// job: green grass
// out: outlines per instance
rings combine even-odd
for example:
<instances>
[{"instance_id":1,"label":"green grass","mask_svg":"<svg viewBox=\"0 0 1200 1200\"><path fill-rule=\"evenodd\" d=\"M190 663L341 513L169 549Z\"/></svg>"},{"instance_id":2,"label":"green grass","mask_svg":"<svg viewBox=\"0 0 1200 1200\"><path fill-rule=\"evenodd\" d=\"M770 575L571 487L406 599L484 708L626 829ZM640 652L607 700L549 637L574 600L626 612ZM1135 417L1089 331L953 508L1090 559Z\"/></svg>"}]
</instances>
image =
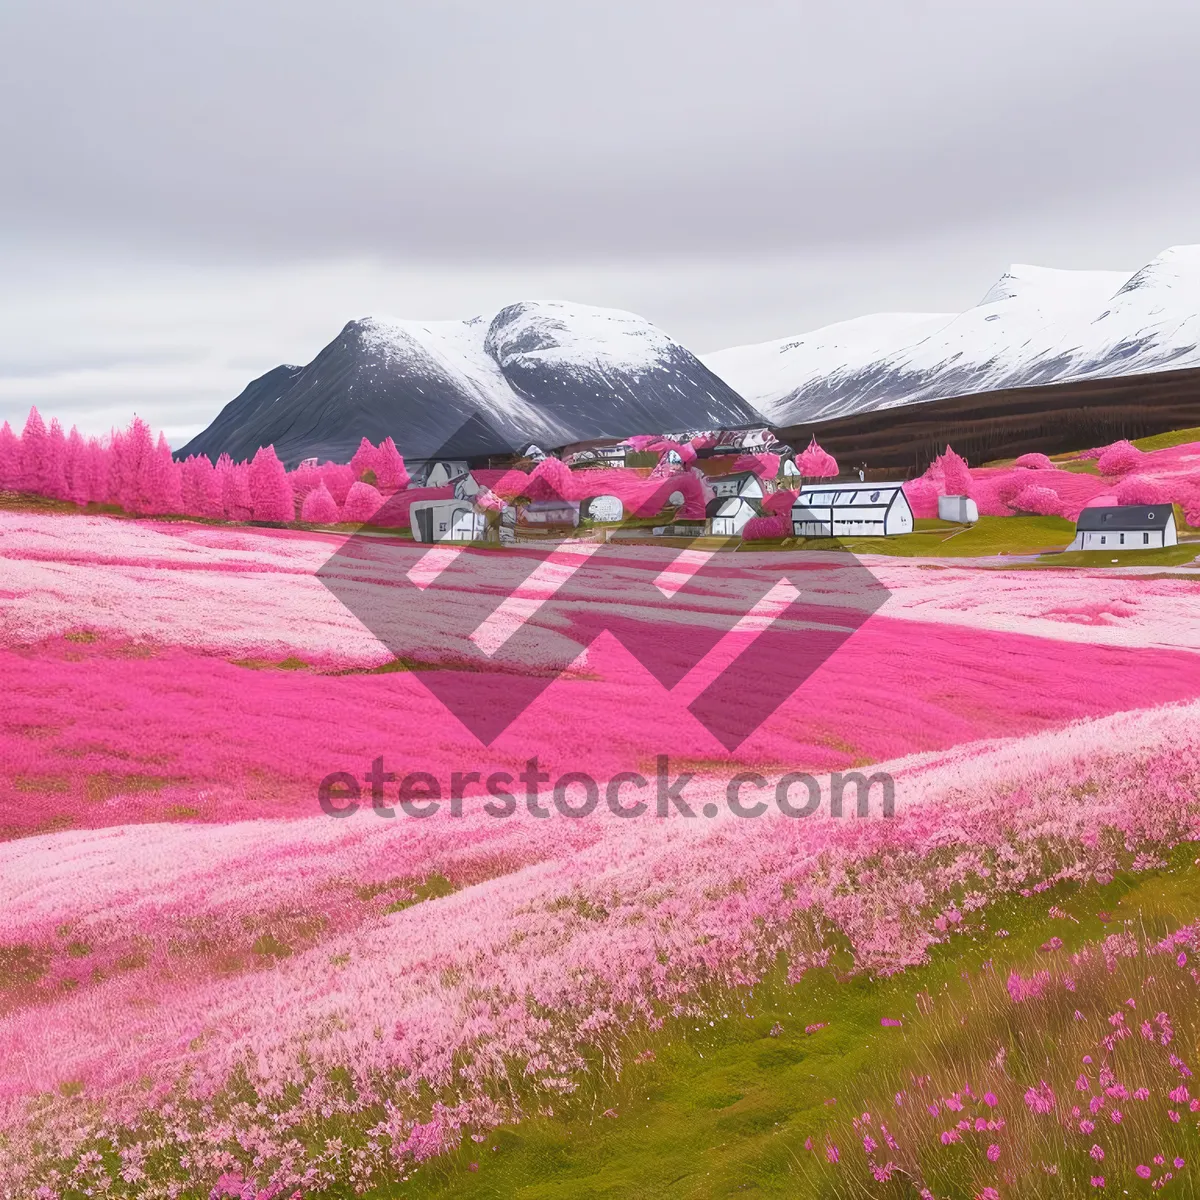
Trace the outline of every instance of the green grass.
<instances>
[{"instance_id":1,"label":"green grass","mask_svg":"<svg viewBox=\"0 0 1200 1200\"><path fill-rule=\"evenodd\" d=\"M1149 452L1156 450L1171 448L1193 442L1200 442L1200 427L1195 427L1134 440L1132 444L1139 449Z\"/></svg>"},{"instance_id":2,"label":"green grass","mask_svg":"<svg viewBox=\"0 0 1200 1200\"><path fill-rule=\"evenodd\" d=\"M835 970L812 971L791 988L778 976L756 989L746 1008L697 1030L695 1022L675 1021L656 1034L631 1034L630 1059L640 1049L654 1050L655 1060L628 1066L618 1082L557 1107L553 1117L537 1116L428 1165L404 1186L375 1195L438 1198L514 1197L520 1200L596 1200L600 1198L798 1196L806 1193L796 1172L805 1139L850 1116L825 1101L861 1091L864 1074L881 1079L919 1064L906 1057L905 1030L880 1027L883 1017L913 1019L918 993L968 995L962 972L976 973L989 958L1003 974L1013 965L1029 970L1041 943L1058 934L1070 949L1104 936L1130 917L1163 932L1200 915L1200 874L1193 868L1194 845L1181 847L1164 871L1119 876L1107 887L1062 885L1037 897L1007 901L984 912L979 929L935 950L931 963L884 980L839 976ZM1072 914L1079 923L1048 918L1052 903ZM804 1026L820 1023L827 1027L806 1036ZM778 1037L769 1036L776 1022L783 1027Z\"/></svg>"},{"instance_id":3,"label":"green grass","mask_svg":"<svg viewBox=\"0 0 1200 1200\"><path fill-rule=\"evenodd\" d=\"M1048 565L1082 567L1177 566L1191 564L1200 556L1200 542L1189 542L1163 549L1122 552L1118 549L1103 551L1073 551L1043 556L1039 561Z\"/></svg>"},{"instance_id":4,"label":"green grass","mask_svg":"<svg viewBox=\"0 0 1200 1200\"><path fill-rule=\"evenodd\" d=\"M1035 555L1068 545L1076 533L1074 524L1059 517L1029 516L998 517L982 516L974 526L963 526L937 520L916 520L914 533L893 537L855 537L840 539L790 539L782 545L786 549L845 550L857 554L871 553L899 557L985 557L1001 555ZM760 549L757 543L749 543L747 549Z\"/></svg>"}]
</instances>

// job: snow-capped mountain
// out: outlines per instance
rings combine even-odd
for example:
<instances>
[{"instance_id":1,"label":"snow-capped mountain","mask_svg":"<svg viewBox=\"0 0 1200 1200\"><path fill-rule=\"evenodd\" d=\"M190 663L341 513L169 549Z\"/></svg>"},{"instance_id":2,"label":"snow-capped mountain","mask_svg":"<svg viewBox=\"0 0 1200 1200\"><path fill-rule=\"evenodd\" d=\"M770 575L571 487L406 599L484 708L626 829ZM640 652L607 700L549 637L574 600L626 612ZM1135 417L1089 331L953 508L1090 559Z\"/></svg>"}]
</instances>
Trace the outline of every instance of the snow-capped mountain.
<instances>
[{"instance_id":1,"label":"snow-capped mountain","mask_svg":"<svg viewBox=\"0 0 1200 1200\"><path fill-rule=\"evenodd\" d=\"M280 366L252 383L206 429L177 453L246 458L267 443L290 465L312 455L346 462L364 435L377 442L390 435L406 458L417 460L449 451L461 457L519 449L532 442L551 447L588 438L765 424L761 415L687 350L640 316L571 303L515 303L489 318L431 322L369 318L353 321L305 367Z\"/></svg>"},{"instance_id":2,"label":"snow-capped mountain","mask_svg":"<svg viewBox=\"0 0 1200 1200\"><path fill-rule=\"evenodd\" d=\"M780 427L939 398L1006 388L1200 366L1200 245L1169 248L1137 272L1056 270L1022 265L1013 266L991 287L978 305L961 314L880 314L832 325L798 337L729 349L705 356L704 363Z\"/></svg>"}]
</instances>

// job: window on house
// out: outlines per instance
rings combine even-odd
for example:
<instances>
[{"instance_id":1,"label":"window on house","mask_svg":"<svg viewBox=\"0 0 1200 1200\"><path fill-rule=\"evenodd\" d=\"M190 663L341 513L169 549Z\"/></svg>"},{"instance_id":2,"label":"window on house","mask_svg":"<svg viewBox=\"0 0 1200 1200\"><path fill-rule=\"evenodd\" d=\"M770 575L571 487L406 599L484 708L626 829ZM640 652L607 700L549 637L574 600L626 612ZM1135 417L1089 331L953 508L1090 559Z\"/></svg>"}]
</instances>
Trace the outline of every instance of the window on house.
<instances>
[{"instance_id":1,"label":"window on house","mask_svg":"<svg viewBox=\"0 0 1200 1200\"><path fill-rule=\"evenodd\" d=\"M1143 545L1149 545L1150 541L1150 536L1149 532L1143 532Z\"/></svg>"},{"instance_id":2,"label":"window on house","mask_svg":"<svg viewBox=\"0 0 1200 1200\"><path fill-rule=\"evenodd\" d=\"M1100 537L1100 541L1101 545L1107 544L1106 543L1106 537L1107 536L1103 535Z\"/></svg>"},{"instance_id":3,"label":"window on house","mask_svg":"<svg viewBox=\"0 0 1200 1200\"><path fill-rule=\"evenodd\" d=\"M1120 537L1120 544L1123 545L1125 544L1125 534L1121 532Z\"/></svg>"}]
</instances>

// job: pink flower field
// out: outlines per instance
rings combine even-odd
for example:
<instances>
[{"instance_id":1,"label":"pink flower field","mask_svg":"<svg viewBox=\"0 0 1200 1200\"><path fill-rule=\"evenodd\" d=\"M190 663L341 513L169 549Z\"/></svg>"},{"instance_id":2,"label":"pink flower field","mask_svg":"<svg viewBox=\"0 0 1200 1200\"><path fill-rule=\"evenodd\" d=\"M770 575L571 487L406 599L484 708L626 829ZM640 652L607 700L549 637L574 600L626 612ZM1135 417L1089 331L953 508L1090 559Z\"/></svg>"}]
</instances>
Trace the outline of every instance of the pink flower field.
<instances>
[{"instance_id":1,"label":"pink flower field","mask_svg":"<svg viewBox=\"0 0 1200 1200\"><path fill-rule=\"evenodd\" d=\"M779 969L789 986L833 965L847 977L902 978L960 941L992 934L993 907L1158 870L1175 847L1200 837L1200 575L1187 573L998 568L959 560L864 559L889 596L864 620L851 576L830 556L739 551L674 602L648 596L644 583L672 564L676 550L630 545L614 557L587 617L643 623L680 648L737 608L731 579L786 580L819 598L821 621L859 627L731 752L688 708L756 632L732 632L667 691L617 637L605 632L485 747L427 689L422 671L459 672L434 609L397 607L397 634L386 649L317 576L346 534L0 508L0 645L7 696L0 727L0 1197L255 1197L400 1195L460 1151L617 1082L679 1024L741 1011ZM427 773L441 807L426 817L404 812L392 781L377 813L364 780L355 813L339 818L321 810L319 784L340 771L363 778L377 757L395 777ZM850 788L843 817L832 815L832 773L890 776L892 816L877 782L861 817ZM381 538L344 569L378 582L392 554L421 552ZM479 705L497 704L514 684L502 671L474 676ZM512 811L491 816L483 779L507 772ZM910 1178L932 1132L917 1120L903 1126ZM604 799L580 818L586 788L551 784L569 772L589 774ZM790 663L765 661L744 682L746 704ZM531 810L520 775L532 758L546 778ZM459 561L463 594L490 586L469 557ZM545 629L546 654L575 630L572 614ZM629 820L610 810L636 800L641 775L648 812ZM1022 1105L1030 1139L1042 1136L1035 1105ZM829 1158L813 1187L841 1187Z\"/></svg>"}]
</instances>

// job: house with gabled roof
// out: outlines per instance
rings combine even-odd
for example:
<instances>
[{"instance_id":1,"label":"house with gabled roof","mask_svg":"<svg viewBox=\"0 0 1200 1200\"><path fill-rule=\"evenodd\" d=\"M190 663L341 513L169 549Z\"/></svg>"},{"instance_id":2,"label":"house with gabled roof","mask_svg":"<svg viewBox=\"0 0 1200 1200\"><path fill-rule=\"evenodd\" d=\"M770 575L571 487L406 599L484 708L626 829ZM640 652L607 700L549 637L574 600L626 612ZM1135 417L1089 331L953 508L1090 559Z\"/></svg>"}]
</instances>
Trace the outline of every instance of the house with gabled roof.
<instances>
[{"instance_id":1,"label":"house with gabled roof","mask_svg":"<svg viewBox=\"0 0 1200 1200\"><path fill-rule=\"evenodd\" d=\"M1076 522L1076 535L1067 550L1146 550L1166 548L1178 544L1176 524L1172 503L1151 505L1135 505L1083 508Z\"/></svg>"},{"instance_id":2,"label":"house with gabled roof","mask_svg":"<svg viewBox=\"0 0 1200 1200\"><path fill-rule=\"evenodd\" d=\"M901 482L889 483L833 480L829 482L802 486L791 509L793 535L799 537L894 536L914 531L914 517Z\"/></svg>"}]
</instances>

